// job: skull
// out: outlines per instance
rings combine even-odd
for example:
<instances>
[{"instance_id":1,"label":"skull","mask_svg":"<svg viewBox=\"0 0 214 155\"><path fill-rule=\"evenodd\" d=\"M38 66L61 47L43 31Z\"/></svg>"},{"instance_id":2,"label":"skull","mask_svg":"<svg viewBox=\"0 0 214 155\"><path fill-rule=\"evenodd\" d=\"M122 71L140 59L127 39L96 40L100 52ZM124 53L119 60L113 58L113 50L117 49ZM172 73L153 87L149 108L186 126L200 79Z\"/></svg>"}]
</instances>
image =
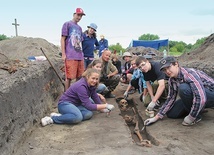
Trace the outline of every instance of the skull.
<instances>
[{"instance_id":1,"label":"skull","mask_svg":"<svg viewBox=\"0 0 214 155\"><path fill-rule=\"evenodd\" d=\"M121 111L125 111L127 109L128 103L125 99L121 99L123 100L120 100L119 105L120 110L121 108Z\"/></svg>"}]
</instances>

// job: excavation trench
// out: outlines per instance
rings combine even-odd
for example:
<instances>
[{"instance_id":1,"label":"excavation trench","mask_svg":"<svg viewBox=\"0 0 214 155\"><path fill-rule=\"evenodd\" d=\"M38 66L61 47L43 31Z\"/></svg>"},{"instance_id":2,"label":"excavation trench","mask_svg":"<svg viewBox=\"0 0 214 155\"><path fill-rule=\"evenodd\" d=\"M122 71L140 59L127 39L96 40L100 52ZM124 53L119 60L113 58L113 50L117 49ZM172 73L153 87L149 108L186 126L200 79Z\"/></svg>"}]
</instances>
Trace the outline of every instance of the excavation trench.
<instances>
[{"instance_id":1,"label":"excavation trench","mask_svg":"<svg viewBox=\"0 0 214 155\"><path fill-rule=\"evenodd\" d=\"M129 129L131 133L132 138L137 145L139 146L152 147L152 145L156 145L157 146L159 145L159 141L148 132L146 126L144 126L144 120L141 114L140 110L138 110L137 105L138 105L136 101L132 98L129 98L125 99L121 97L117 98L116 97L116 101L120 110L120 114L123 118Z\"/></svg>"}]
</instances>

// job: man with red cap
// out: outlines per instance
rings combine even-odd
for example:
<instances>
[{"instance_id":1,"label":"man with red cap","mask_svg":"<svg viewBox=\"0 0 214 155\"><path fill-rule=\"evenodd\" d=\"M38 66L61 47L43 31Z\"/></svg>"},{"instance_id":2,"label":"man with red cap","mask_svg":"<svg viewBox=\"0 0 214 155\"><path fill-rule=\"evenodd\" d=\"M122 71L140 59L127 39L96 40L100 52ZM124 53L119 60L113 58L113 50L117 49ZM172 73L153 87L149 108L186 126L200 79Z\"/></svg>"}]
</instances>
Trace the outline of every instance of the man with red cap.
<instances>
[{"instance_id":1,"label":"man with red cap","mask_svg":"<svg viewBox=\"0 0 214 155\"><path fill-rule=\"evenodd\" d=\"M82 16L86 16L85 15L84 11L80 8L76 8L75 12L73 14L73 19L64 23L62 27L61 40L61 46L62 54L62 58L65 63L65 89L66 90L69 88L71 81L75 79L79 79L84 71L84 59L83 55L82 46L83 34L82 29L78 24L78 23L82 18Z\"/></svg>"}]
</instances>

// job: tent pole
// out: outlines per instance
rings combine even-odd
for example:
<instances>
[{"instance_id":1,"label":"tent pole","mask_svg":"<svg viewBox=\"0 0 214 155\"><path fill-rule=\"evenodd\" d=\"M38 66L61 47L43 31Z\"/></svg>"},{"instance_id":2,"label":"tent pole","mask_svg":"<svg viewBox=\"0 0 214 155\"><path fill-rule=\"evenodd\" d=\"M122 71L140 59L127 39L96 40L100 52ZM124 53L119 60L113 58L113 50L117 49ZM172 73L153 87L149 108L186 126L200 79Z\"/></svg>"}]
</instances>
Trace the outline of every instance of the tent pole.
<instances>
[{"instance_id":1,"label":"tent pole","mask_svg":"<svg viewBox=\"0 0 214 155\"><path fill-rule=\"evenodd\" d=\"M169 56L169 37L168 40L168 45L167 56Z\"/></svg>"}]
</instances>

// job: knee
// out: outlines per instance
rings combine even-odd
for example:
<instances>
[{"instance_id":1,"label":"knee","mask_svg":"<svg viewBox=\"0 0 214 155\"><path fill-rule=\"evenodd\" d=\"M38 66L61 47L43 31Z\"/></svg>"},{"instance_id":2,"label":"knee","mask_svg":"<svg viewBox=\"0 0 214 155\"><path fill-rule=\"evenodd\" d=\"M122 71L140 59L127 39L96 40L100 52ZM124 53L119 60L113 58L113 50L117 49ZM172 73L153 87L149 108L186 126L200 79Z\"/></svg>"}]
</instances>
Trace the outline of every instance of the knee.
<instances>
[{"instance_id":1,"label":"knee","mask_svg":"<svg viewBox=\"0 0 214 155\"><path fill-rule=\"evenodd\" d=\"M83 121L83 116L82 115L78 115L75 117L76 118L72 117L68 120L71 120L67 123L72 124L77 124Z\"/></svg>"},{"instance_id":2,"label":"knee","mask_svg":"<svg viewBox=\"0 0 214 155\"><path fill-rule=\"evenodd\" d=\"M179 88L178 89L179 95L181 96L185 96L183 95L187 96L185 95L191 95L192 93L192 91L189 85L187 84L180 84Z\"/></svg>"},{"instance_id":3,"label":"knee","mask_svg":"<svg viewBox=\"0 0 214 155\"><path fill-rule=\"evenodd\" d=\"M88 112L84 114L83 119L83 120L87 120L92 118L93 114L93 112L89 111Z\"/></svg>"}]
</instances>

